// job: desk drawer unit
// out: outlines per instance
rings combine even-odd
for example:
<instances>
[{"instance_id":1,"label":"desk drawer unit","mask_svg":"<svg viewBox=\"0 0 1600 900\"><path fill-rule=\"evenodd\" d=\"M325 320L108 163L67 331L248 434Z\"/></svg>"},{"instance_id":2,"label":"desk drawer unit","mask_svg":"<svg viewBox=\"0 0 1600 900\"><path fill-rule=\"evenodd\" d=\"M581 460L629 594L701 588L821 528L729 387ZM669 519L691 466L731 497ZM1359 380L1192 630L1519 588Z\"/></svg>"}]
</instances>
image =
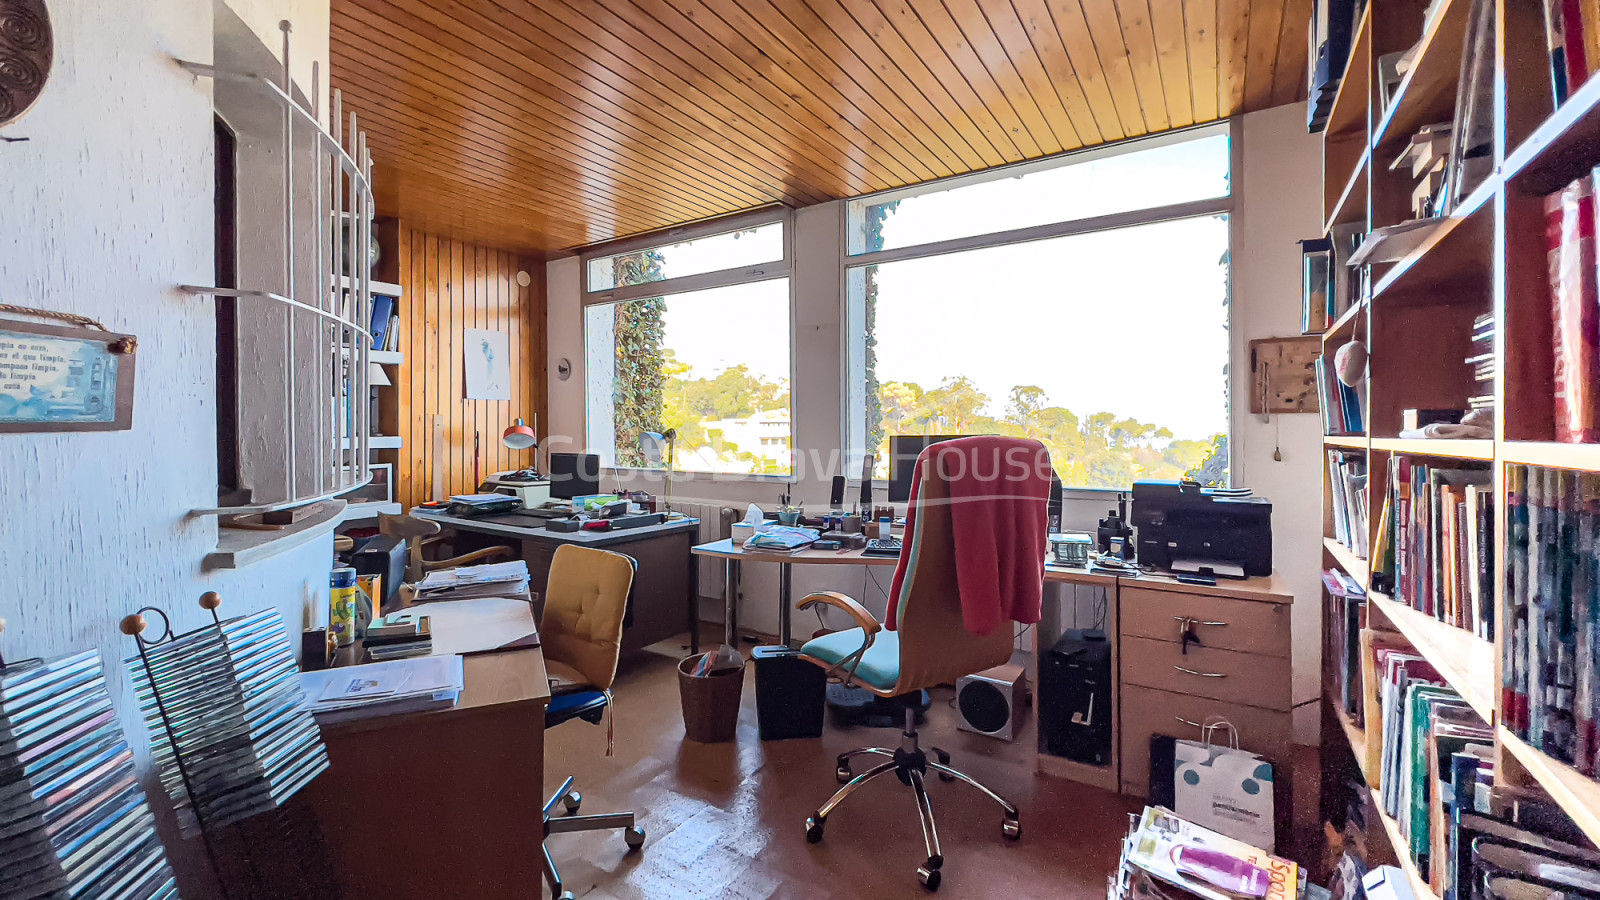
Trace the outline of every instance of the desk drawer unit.
<instances>
[{"instance_id":1,"label":"desk drawer unit","mask_svg":"<svg viewBox=\"0 0 1600 900\"><path fill-rule=\"evenodd\" d=\"M1290 655L1289 604L1131 586L1121 587L1121 635L1176 643L1179 639L1181 620L1187 617L1194 621L1194 627L1205 647L1288 659Z\"/></svg>"},{"instance_id":2,"label":"desk drawer unit","mask_svg":"<svg viewBox=\"0 0 1600 900\"><path fill-rule=\"evenodd\" d=\"M1287 778L1293 733L1291 716L1289 711L1268 709L1134 685L1125 683L1122 690L1121 717L1121 779L1124 793L1147 797L1150 777L1150 740L1153 735L1162 734L1188 740L1201 739L1200 724L1213 715L1225 718L1238 729L1241 748L1260 754L1280 765L1279 778ZM1226 736L1218 735L1219 742L1226 742Z\"/></svg>"},{"instance_id":3,"label":"desk drawer unit","mask_svg":"<svg viewBox=\"0 0 1600 900\"><path fill-rule=\"evenodd\" d=\"M1182 644L1125 634L1121 646L1121 680L1124 685L1135 685L1198 697L1278 710L1287 712L1291 706L1291 675L1289 659L1192 645L1184 653Z\"/></svg>"}]
</instances>

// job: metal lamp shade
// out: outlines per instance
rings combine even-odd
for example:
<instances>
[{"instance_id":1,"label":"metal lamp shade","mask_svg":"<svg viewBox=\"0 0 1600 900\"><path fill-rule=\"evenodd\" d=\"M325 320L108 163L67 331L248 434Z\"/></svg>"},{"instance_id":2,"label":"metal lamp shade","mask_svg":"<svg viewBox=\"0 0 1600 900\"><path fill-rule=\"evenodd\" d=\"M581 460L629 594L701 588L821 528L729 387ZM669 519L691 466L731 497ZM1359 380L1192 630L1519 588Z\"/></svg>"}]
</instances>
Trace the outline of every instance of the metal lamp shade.
<instances>
[{"instance_id":1,"label":"metal lamp shade","mask_svg":"<svg viewBox=\"0 0 1600 900\"><path fill-rule=\"evenodd\" d=\"M515 450L522 450L537 447L536 433L526 424L525 420L519 417L515 420L514 424L505 429L502 440L506 447Z\"/></svg>"}]
</instances>

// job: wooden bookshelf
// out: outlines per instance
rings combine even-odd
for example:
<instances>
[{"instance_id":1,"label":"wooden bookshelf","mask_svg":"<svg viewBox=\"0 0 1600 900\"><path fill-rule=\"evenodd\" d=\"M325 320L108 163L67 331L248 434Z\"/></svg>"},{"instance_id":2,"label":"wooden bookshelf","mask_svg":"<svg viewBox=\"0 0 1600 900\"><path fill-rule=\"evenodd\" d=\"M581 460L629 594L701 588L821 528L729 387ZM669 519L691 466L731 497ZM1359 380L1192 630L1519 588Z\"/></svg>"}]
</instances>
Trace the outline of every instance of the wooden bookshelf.
<instances>
[{"instance_id":1,"label":"wooden bookshelf","mask_svg":"<svg viewBox=\"0 0 1600 900\"><path fill-rule=\"evenodd\" d=\"M1493 19L1499 45L1494 52L1494 159L1502 160L1417 247L1397 262L1371 268L1371 296L1338 318L1323 335L1325 358L1351 340L1363 342L1369 354L1363 414L1367 435L1325 437L1324 449L1367 454L1366 509L1372 534L1379 534L1390 460L1404 455L1436 468L1488 467L1493 472L1495 617L1507 606L1508 515L1506 467L1519 464L1600 473L1600 445L1555 442L1554 383L1544 197L1600 167L1600 77L1590 77L1558 108L1551 99L1542 8L1499 1ZM1326 238L1335 224L1358 224L1367 231L1409 220L1415 178L1388 168L1420 126L1453 120L1473 0L1438 0L1433 18L1423 21L1430 0L1398 0L1368 5L1352 35L1351 56L1324 133L1323 206ZM1497 622L1495 641L1484 640L1368 589L1368 611L1379 628L1387 620L1496 731L1496 777L1508 784L1543 787L1589 837L1600 843L1600 784L1501 728L1499 672L1509 629ZM1404 409L1465 409L1467 398L1492 388L1499 410L1494 439L1437 441L1400 439ZM1367 584L1375 567L1335 541L1332 485L1324 464L1324 565L1337 565ZM1475 383L1464 359L1479 351L1470 340L1474 318L1485 311L1494 314L1497 363L1493 385ZM1385 106L1378 88L1378 59L1416 45L1413 64ZM1367 736L1340 714L1344 737L1364 764ZM1394 822L1381 816L1383 829L1403 863L1411 858ZM1431 894L1413 865L1406 867L1422 898Z\"/></svg>"},{"instance_id":2,"label":"wooden bookshelf","mask_svg":"<svg viewBox=\"0 0 1600 900\"><path fill-rule=\"evenodd\" d=\"M1405 872L1418 900L1434 900L1438 895L1417 867L1397 822L1383 810L1376 788L1377 779L1366 770L1366 737L1364 731L1353 723L1343 711L1334 704L1334 711L1353 754L1358 769L1369 786L1368 790L1372 797L1369 806L1380 822L1384 834L1401 869Z\"/></svg>"}]
</instances>

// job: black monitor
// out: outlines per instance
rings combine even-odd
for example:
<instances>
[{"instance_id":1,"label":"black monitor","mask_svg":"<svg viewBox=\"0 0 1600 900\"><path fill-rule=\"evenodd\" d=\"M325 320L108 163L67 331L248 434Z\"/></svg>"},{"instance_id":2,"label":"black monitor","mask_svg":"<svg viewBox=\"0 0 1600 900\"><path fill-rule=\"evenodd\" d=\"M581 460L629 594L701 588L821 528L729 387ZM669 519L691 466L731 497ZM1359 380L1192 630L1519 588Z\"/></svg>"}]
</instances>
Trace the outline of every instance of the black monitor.
<instances>
[{"instance_id":1,"label":"black monitor","mask_svg":"<svg viewBox=\"0 0 1600 900\"><path fill-rule=\"evenodd\" d=\"M600 456L593 454L559 453L551 452L549 460L549 476L552 498L565 499L581 496L598 494L600 481Z\"/></svg>"},{"instance_id":2,"label":"black monitor","mask_svg":"<svg viewBox=\"0 0 1600 900\"><path fill-rule=\"evenodd\" d=\"M965 435L895 435L889 437L889 475L888 498L891 503L907 503L910 499L913 476L916 462L922 451L933 444L965 437Z\"/></svg>"}]
</instances>

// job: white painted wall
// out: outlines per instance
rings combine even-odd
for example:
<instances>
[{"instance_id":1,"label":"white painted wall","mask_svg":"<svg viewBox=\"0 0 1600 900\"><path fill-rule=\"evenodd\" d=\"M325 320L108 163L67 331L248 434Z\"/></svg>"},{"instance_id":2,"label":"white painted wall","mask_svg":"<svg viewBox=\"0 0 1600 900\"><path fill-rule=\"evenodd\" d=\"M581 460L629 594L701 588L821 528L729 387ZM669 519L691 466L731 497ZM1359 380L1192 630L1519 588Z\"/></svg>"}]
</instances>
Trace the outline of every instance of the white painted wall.
<instances>
[{"instance_id":1,"label":"white painted wall","mask_svg":"<svg viewBox=\"0 0 1600 900\"><path fill-rule=\"evenodd\" d=\"M1320 558L1320 427L1315 415L1283 416L1277 424L1283 461L1273 461L1274 426L1248 415L1248 340L1299 334L1299 240L1320 231L1320 153L1317 140L1305 133L1302 108L1290 106L1244 116L1233 253L1233 448L1236 482L1274 501L1275 565L1290 583L1297 599L1294 618L1295 702L1311 701L1317 696L1320 659L1318 566ZM838 201L798 210L794 224L795 371L795 451L828 453L840 445L842 359L843 271L841 256L844 202ZM549 447L576 452L583 448L584 422L583 320L579 303L579 266L576 257L549 262ZM678 475L674 495L739 506L751 501L771 505L785 486L783 480L764 478L710 481ZM886 575L876 584L864 572L823 567L795 567L795 591L832 589L850 593L881 616L885 606ZM744 626L769 633L777 632L777 579L775 566L747 565L739 620ZM1102 494L1084 493L1065 501L1065 527L1089 531L1112 503ZM808 471L794 487L794 495L814 508L827 504L830 471ZM624 485L659 489L660 481L640 475L624 479ZM565 357L575 370L566 382L556 376L556 364ZM1310 714L1299 736L1302 741L1313 741L1316 715ZM795 617L796 634L808 633L816 624ZM707 619L720 619L722 612L707 605L703 610Z\"/></svg>"},{"instance_id":2,"label":"white painted wall","mask_svg":"<svg viewBox=\"0 0 1600 900\"><path fill-rule=\"evenodd\" d=\"M195 601L204 590L221 591L227 613L276 606L297 629L307 603L325 603L331 539L323 538L245 571L203 573L200 559L217 544L215 520L188 518L188 511L216 501L213 302L177 293L178 283L208 283L213 277L212 85L179 69L173 56L208 62L213 57L212 0L75 0L51 4L58 50L50 84L35 110L0 133L27 141L0 145L0 302L67 311L97 318L112 330L136 335L139 342L133 429L117 433L0 435L0 566L7 588L0 592L0 616L9 621L0 649L10 659L97 647L113 666L113 689L133 746L144 751L144 734L119 664L133 645L117 631L118 619L146 604L170 610L177 628L189 630L205 620ZM181 876L193 871L186 843L172 838ZM326 47L326 0L319 23L296 31L303 40L320 30ZM185 897L210 893L185 877Z\"/></svg>"}]
</instances>

